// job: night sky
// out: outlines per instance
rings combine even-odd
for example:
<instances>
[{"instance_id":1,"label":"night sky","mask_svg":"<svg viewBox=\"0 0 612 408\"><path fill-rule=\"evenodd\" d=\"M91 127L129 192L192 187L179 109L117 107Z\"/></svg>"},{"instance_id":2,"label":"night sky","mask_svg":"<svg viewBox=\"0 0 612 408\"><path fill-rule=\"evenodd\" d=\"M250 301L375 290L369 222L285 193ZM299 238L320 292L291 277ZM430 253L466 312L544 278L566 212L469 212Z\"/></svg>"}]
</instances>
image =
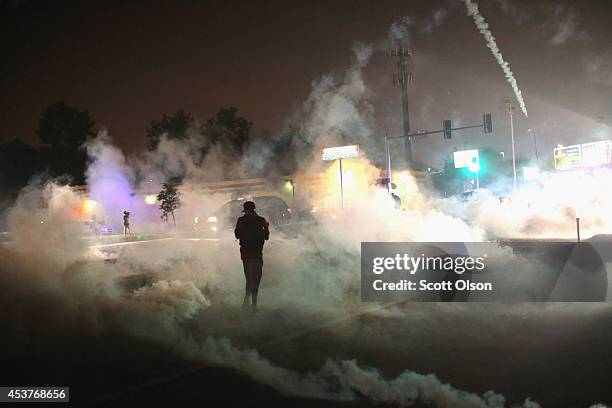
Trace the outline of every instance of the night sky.
<instances>
[{"instance_id":1,"label":"night sky","mask_svg":"<svg viewBox=\"0 0 612 408\"><path fill-rule=\"evenodd\" d=\"M440 128L442 120L449 117L459 124L479 123L483 111L493 112L495 134L484 136L477 132L455 136L450 142L434 137L414 142L417 158L433 162L454 148L485 144L501 149L510 149L504 100L513 94L461 1L274 1L76 2L0 1L2 62L0 66L0 139L5 140L17 137L36 143L35 128L46 106L60 100L90 112L98 127L105 126L127 154L143 149L145 128L149 121L183 108L204 121L222 106L235 106L259 128L277 133L285 129L310 93L312 82L326 73L341 73L352 64L352 46L358 41L371 44L378 50L365 70L377 135L401 133L399 89L391 83L396 62L384 51L388 29L395 16L411 16L414 83L409 89L413 130ZM612 120L612 51L610 19L612 11L611 1L539 1L483 0L478 3L521 87L531 117L517 116L518 152L529 157L533 145L526 128L536 128L540 150L552 157L552 147L559 143L587 142L609 137Z\"/></svg>"}]
</instances>

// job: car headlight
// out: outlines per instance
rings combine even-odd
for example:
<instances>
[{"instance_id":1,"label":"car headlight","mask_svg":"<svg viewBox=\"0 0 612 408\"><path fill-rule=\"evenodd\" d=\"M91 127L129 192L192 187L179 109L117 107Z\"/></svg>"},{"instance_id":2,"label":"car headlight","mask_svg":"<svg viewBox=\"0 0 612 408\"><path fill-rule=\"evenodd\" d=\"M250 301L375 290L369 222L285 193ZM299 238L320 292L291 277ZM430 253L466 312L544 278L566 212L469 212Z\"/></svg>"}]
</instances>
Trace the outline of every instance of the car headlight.
<instances>
[{"instance_id":1,"label":"car headlight","mask_svg":"<svg viewBox=\"0 0 612 408\"><path fill-rule=\"evenodd\" d=\"M218 220L216 216L211 216L209 217L208 218L208 222L211 223L216 223Z\"/></svg>"}]
</instances>

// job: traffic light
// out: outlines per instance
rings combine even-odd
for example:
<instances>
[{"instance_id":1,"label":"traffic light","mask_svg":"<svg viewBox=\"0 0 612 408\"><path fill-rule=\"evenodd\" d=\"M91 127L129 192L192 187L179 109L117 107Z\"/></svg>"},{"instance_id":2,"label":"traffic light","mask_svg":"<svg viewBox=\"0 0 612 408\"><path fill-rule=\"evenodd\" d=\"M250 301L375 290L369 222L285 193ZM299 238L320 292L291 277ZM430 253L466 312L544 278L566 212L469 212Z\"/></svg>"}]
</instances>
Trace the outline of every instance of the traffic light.
<instances>
[{"instance_id":1,"label":"traffic light","mask_svg":"<svg viewBox=\"0 0 612 408\"><path fill-rule=\"evenodd\" d=\"M487 113L486 112L483 116L483 120L484 132L485 134L492 133L492 123L491 114Z\"/></svg>"},{"instance_id":2,"label":"traffic light","mask_svg":"<svg viewBox=\"0 0 612 408\"><path fill-rule=\"evenodd\" d=\"M478 156L474 157L473 157L469 165L468 166L469 171L473 173L478 173L480 170L480 161Z\"/></svg>"},{"instance_id":3,"label":"traffic light","mask_svg":"<svg viewBox=\"0 0 612 408\"><path fill-rule=\"evenodd\" d=\"M443 123L443 129L444 139L451 139L451 128L452 128L451 124L451 120L444 120Z\"/></svg>"}]
</instances>

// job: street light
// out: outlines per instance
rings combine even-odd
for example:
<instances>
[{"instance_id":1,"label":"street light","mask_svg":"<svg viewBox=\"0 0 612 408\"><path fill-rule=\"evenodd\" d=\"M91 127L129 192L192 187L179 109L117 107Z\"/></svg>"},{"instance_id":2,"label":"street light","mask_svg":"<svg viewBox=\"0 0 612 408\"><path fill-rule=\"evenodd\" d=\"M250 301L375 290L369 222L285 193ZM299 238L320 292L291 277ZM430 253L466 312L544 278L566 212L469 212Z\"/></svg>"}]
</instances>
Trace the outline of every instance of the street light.
<instances>
[{"instance_id":1,"label":"street light","mask_svg":"<svg viewBox=\"0 0 612 408\"><path fill-rule=\"evenodd\" d=\"M539 161L537 143L537 136L535 128L528 128L528 132L534 133L533 134L534 149L535 153L536 162L539 166Z\"/></svg>"},{"instance_id":2,"label":"street light","mask_svg":"<svg viewBox=\"0 0 612 408\"><path fill-rule=\"evenodd\" d=\"M477 157L469 164L468 168L470 172L475 173L476 177L476 190L479 191L480 189L479 176L480 168L480 164L479 157Z\"/></svg>"}]
</instances>

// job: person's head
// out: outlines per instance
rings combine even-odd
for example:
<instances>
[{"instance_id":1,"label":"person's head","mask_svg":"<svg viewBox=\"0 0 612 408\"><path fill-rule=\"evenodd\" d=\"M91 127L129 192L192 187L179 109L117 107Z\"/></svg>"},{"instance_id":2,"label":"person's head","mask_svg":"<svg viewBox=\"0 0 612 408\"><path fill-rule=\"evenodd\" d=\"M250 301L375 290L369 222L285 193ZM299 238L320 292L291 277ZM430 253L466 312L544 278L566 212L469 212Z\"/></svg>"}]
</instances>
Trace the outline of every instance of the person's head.
<instances>
[{"instance_id":1,"label":"person's head","mask_svg":"<svg viewBox=\"0 0 612 408\"><path fill-rule=\"evenodd\" d=\"M129 216L130 213L128 211L124 211L124 215L127 216Z\"/></svg>"},{"instance_id":2,"label":"person's head","mask_svg":"<svg viewBox=\"0 0 612 408\"><path fill-rule=\"evenodd\" d=\"M256 207L254 202L252 201L246 201L243 205L243 212L247 214L251 214L255 212Z\"/></svg>"}]
</instances>

